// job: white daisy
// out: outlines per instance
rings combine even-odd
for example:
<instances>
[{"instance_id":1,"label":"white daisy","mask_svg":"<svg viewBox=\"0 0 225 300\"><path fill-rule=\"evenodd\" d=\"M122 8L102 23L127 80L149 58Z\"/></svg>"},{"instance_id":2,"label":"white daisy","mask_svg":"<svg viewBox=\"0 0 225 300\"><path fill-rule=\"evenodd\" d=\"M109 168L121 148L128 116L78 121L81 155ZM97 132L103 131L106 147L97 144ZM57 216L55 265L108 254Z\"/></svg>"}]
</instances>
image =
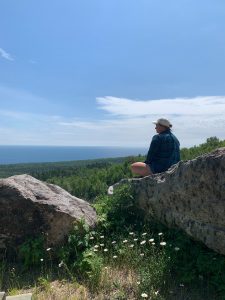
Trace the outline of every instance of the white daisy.
<instances>
[{"instance_id":1,"label":"white daisy","mask_svg":"<svg viewBox=\"0 0 225 300\"><path fill-rule=\"evenodd\" d=\"M61 261L58 266L61 268L63 265L63 261Z\"/></svg>"},{"instance_id":2,"label":"white daisy","mask_svg":"<svg viewBox=\"0 0 225 300\"><path fill-rule=\"evenodd\" d=\"M166 242L160 242L161 247L162 246L165 246L166 244Z\"/></svg>"},{"instance_id":3,"label":"white daisy","mask_svg":"<svg viewBox=\"0 0 225 300\"><path fill-rule=\"evenodd\" d=\"M142 293L141 296L143 298L148 298L148 294L144 293Z\"/></svg>"}]
</instances>

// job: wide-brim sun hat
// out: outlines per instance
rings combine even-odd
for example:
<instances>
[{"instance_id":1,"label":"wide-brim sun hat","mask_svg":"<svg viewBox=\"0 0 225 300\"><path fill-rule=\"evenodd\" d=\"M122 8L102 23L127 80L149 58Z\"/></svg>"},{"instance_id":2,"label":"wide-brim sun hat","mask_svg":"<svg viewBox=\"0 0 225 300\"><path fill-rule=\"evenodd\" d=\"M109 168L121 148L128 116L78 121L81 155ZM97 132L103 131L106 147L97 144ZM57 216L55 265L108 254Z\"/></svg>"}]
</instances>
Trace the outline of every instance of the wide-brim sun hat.
<instances>
[{"instance_id":1,"label":"wide-brim sun hat","mask_svg":"<svg viewBox=\"0 0 225 300\"><path fill-rule=\"evenodd\" d=\"M161 118L156 121L151 122L154 124L156 124L169 128L173 127L172 126L172 125L169 120L164 118Z\"/></svg>"}]
</instances>

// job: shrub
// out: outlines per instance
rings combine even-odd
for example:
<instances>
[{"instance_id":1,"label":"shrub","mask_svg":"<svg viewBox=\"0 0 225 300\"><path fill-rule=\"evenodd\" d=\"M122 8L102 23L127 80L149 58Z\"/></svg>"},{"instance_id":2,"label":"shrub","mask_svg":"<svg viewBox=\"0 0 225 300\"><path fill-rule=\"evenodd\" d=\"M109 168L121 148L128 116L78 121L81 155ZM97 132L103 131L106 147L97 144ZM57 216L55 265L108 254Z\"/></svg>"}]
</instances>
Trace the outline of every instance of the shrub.
<instances>
[{"instance_id":1,"label":"shrub","mask_svg":"<svg viewBox=\"0 0 225 300\"><path fill-rule=\"evenodd\" d=\"M25 269L27 269L30 267L36 266L40 265L41 261L45 255L44 246L44 237L42 236L40 236L36 238L30 238L23 243L19 248L19 257L21 260Z\"/></svg>"},{"instance_id":2,"label":"shrub","mask_svg":"<svg viewBox=\"0 0 225 300\"><path fill-rule=\"evenodd\" d=\"M142 210L138 206L135 198L132 193L131 186L128 184L124 184L117 188L112 196L100 196L95 204L96 209L98 214L103 221L102 225L105 229L119 232L123 231L127 231L130 227L134 228L138 227L140 228L144 223L144 215Z\"/></svg>"},{"instance_id":3,"label":"shrub","mask_svg":"<svg viewBox=\"0 0 225 300\"><path fill-rule=\"evenodd\" d=\"M78 265L77 266L80 273L84 279L87 279L88 281L89 288L93 291L97 289L100 283L103 265L103 258L92 251L88 250L87 249L84 253L83 251L82 257Z\"/></svg>"}]
</instances>

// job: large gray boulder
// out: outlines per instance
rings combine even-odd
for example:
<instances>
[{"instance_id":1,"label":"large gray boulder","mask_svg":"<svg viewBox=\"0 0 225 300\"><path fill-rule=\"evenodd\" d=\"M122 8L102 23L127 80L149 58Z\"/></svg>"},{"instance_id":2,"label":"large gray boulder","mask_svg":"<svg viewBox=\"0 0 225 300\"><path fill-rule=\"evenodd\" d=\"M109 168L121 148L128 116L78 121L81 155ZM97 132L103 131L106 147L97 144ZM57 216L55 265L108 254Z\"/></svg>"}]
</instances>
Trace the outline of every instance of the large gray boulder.
<instances>
[{"instance_id":1,"label":"large gray boulder","mask_svg":"<svg viewBox=\"0 0 225 300\"><path fill-rule=\"evenodd\" d=\"M29 237L34 237L44 233L47 237L49 245L56 245L61 243L72 228L75 221L84 219L89 226L94 226L97 219L95 210L85 201L73 196L58 186L42 182L28 175L18 175L4 179L0 179L0 248L16 247Z\"/></svg>"},{"instance_id":2,"label":"large gray boulder","mask_svg":"<svg viewBox=\"0 0 225 300\"><path fill-rule=\"evenodd\" d=\"M129 180L137 201L146 213L146 217L152 217L160 221L169 227L178 227L196 240L201 241L208 247L222 254L225 254L225 148L220 148L206 155L199 156L195 159L188 161L182 161L172 167L166 172L138 179L133 179ZM112 187L108 192L112 192ZM127 181L123 181L122 184Z\"/></svg>"}]
</instances>

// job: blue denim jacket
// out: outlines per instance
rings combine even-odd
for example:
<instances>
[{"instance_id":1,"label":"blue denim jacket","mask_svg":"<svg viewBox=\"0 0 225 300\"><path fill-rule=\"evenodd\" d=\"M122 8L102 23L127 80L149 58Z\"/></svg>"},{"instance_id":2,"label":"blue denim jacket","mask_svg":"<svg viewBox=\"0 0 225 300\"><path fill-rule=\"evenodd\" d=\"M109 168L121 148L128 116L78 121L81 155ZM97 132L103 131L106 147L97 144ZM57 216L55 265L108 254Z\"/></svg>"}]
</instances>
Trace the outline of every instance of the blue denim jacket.
<instances>
[{"instance_id":1,"label":"blue denim jacket","mask_svg":"<svg viewBox=\"0 0 225 300\"><path fill-rule=\"evenodd\" d=\"M175 164L180 161L180 144L177 138L172 133L170 129L167 130L159 134L153 136L148 153L146 158L145 163L149 165L153 173L158 173L163 172L167 170L174 164Z\"/></svg>"}]
</instances>

